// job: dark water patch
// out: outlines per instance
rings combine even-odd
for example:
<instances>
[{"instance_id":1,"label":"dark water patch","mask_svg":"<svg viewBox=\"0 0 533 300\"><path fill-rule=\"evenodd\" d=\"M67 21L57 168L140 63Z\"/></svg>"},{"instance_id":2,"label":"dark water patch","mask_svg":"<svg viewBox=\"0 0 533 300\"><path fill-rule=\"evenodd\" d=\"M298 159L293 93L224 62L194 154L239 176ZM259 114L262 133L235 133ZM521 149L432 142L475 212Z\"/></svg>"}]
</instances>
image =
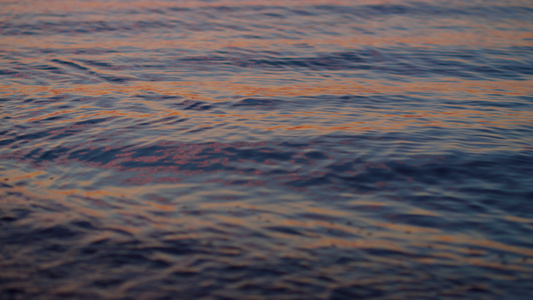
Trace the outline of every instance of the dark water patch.
<instances>
[{"instance_id":1,"label":"dark water patch","mask_svg":"<svg viewBox=\"0 0 533 300\"><path fill-rule=\"evenodd\" d=\"M24 24L10 24L9 29L3 31L3 35L27 35L60 34L70 36L75 36L81 34L93 35L99 33L134 32L143 32L149 30L155 30L163 28L169 29L176 28L180 25L183 26L182 22L176 21L171 22L151 21L138 21L130 22L108 21L80 21L65 20L55 23L51 22L45 22L39 21L32 24L28 23Z\"/></svg>"},{"instance_id":2,"label":"dark water patch","mask_svg":"<svg viewBox=\"0 0 533 300\"><path fill-rule=\"evenodd\" d=\"M10 145L12 143L16 141L16 139L2 139L4 140L0 140L0 145L4 146L6 145Z\"/></svg>"},{"instance_id":3,"label":"dark water patch","mask_svg":"<svg viewBox=\"0 0 533 300\"><path fill-rule=\"evenodd\" d=\"M103 165L107 164L119 157L117 155L121 154L126 147L111 149L106 148L102 147L97 147L99 148L76 150L69 152L69 159L77 161L96 163Z\"/></svg>"},{"instance_id":4,"label":"dark water patch","mask_svg":"<svg viewBox=\"0 0 533 300\"><path fill-rule=\"evenodd\" d=\"M52 227L38 230L35 235L42 239L70 239L76 237L77 233L74 231L66 227L62 226L54 226Z\"/></svg>"},{"instance_id":5,"label":"dark water patch","mask_svg":"<svg viewBox=\"0 0 533 300\"><path fill-rule=\"evenodd\" d=\"M241 68L267 70L286 70L309 69L316 71L333 71L337 70L352 71L364 71L373 73L421 77L426 76L449 76L467 79L495 78L504 79L512 78L519 79L531 75L532 64L525 53L517 52L513 55L514 50L508 49L497 53L474 51L469 49L448 51L445 52L437 48L433 50L401 48L396 47L387 49L368 49L324 54L314 57L265 57L261 59L254 57L239 56L231 57L218 56L200 57L192 57L179 60L184 63L194 65L201 65L210 69L220 66L232 65Z\"/></svg>"},{"instance_id":6,"label":"dark water patch","mask_svg":"<svg viewBox=\"0 0 533 300\"><path fill-rule=\"evenodd\" d=\"M481 79L485 78L494 79L524 79L532 73L531 61L523 51L508 48L500 51L483 51L467 49L454 49L450 51L443 51L437 48L431 50L395 47L391 48L383 48L356 50L344 52L323 53L314 57L279 57L279 55L260 58L256 56L245 56L235 53L229 56L204 56L183 58L170 53L168 59L154 58L150 61L160 61L152 67L146 65L144 69L154 69L173 66L181 69L184 65L193 66L212 71L229 66L234 66L248 70L252 69L265 70L284 70L311 69L315 71L332 71L336 70L369 72L373 74L383 74L421 77L426 76L449 76L467 79ZM122 83L135 78L125 74L110 76L91 71L80 64L54 59L58 63L87 72L106 81ZM128 66L125 60L120 66L112 67L115 63L101 61L97 63L106 68L123 72L129 69L138 69L138 66ZM90 62L94 65L94 61L86 60L78 60Z\"/></svg>"},{"instance_id":7,"label":"dark water patch","mask_svg":"<svg viewBox=\"0 0 533 300\"><path fill-rule=\"evenodd\" d=\"M445 221L441 218L433 216L427 216L408 214L404 214L402 215L395 215L390 218L395 222L399 222L411 225L418 226L426 228L434 228L445 227L449 230L454 227L447 225Z\"/></svg>"},{"instance_id":8,"label":"dark water patch","mask_svg":"<svg viewBox=\"0 0 533 300\"><path fill-rule=\"evenodd\" d=\"M312 152L308 152L305 154L306 158L310 159L311 160L321 160L330 158L325 153L317 151L310 151Z\"/></svg>"},{"instance_id":9,"label":"dark water patch","mask_svg":"<svg viewBox=\"0 0 533 300\"><path fill-rule=\"evenodd\" d=\"M103 68L111 70L117 70L121 68L119 67L109 63L100 61L83 59L79 59L79 61L83 62L85 64L96 67L101 68Z\"/></svg>"},{"instance_id":10,"label":"dark water patch","mask_svg":"<svg viewBox=\"0 0 533 300\"><path fill-rule=\"evenodd\" d=\"M66 155L70 149L61 147L60 147L55 148L55 149L47 151L42 151L42 153L38 159L38 161L48 161L57 159ZM31 157L33 153L29 153L30 157Z\"/></svg>"},{"instance_id":11,"label":"dark water patch","mask_svg":"<svg viewBox=\"0 0 533 300\"><path fill-rule=\"evenodd\" d=\"M81 121L74 123L76 125L91 125L100 123L105 122L109 120L109 118L96 118L92 119Z\"/></svg>"},{"instance_id":12,"label":"dark water patch","mask_svg":"<svg viewBox=\"0 0 533 300\"><path fill-rule=\"evenodd\" d=\"M211 109L212 107L213 106L205 104L201 102L188 101L190 102L187 102L187 101L182 103L184 106L183 110L198 110L203 111ZM190 103L192 102L192 104Z\"/></svg>"},{"instance_id":13,"label":"dark water patch","mask_svg":"<svg viewBox=\"0 0 533 300\"><path fill-rule=\"evenodd\" d=\"M21 135L23 136L19 136L14 140L32 140L46 137L49 135L49 131L43 131L45 132L40 132L36 133Z\"/></svg>"},{"instance_id":14,"label":"dark water patch","mask_svg":"<svg viewBox=\"0 0 533 300\"><path fill-rule=\"evenodd\" d=\"M55 161L61 163L64 158L71 160L115 168L119 165L121 171L139 168L149 169L156 167L162 170L189 170L205 174L216 171L253 173L261 172L296 187L329 186L335 183L336 187L356 191L378 191L387 186L392 190L406 195L416 196L416 189L422 187L426 190L453 187L454 193L469 195L478 201L510 211L518 209L518 205L532 193L527 184L528 180L523 177L532 172L527 155L511 158L506 154L497 154L493 157L487 156L473 156L460 153L444 156L429 156L402 161L380 159L369 161L362 156L353 160L341 163L333 158L341 153L331 147L326 155L324 151L308 151L309 144L301 144L302 150L281 150L277 144L273 144L269 147L251 147L217 143L198 145L192 144L156 145L145 147L98 147L82 149L72 149L65 147L58 147L51 149L35 149L23 155L25 160L36 163ZM417 195L413 203L431 205L431 199L449 202L451 211L457 210L457 195L427 196ZM484 182L486 186L482 188L474 186L464 178L477 178L477 182ZM275 168L277 164L291 163L283 169ZM506 202L496 201L497 198L508 198ZM411 181L412 188L404 185ZM292 179L283 174L291 174ZM260 171L267 166L273 167ZM522 174L517 176L508 174ZM305 170L311 167L316 169Z\"/></svg>"},{"instance_id":15,"label":"dark water patch","mask_svg":"<svg viewBox=\"0 0 533 300\"><path fill-rule=\"evenodd\" d=\"M266 227L267 230L269 230L286 234L294 235L299 236L303 235L302 232L301 232L290 227L282 227L276 226L272 226L270 227Z\"/></svg>"},{"instance_id":16,"label":"dark water patch","mask_svg":"<svg viewBox=\"0 0 533 300\"><path fill-rule=\"evenodd\" d=\"M319 5L314 7L317 11L321 11L339 14L348 14L367 19L372 19L377 18L382 19L392 16L401 16L405 15L411 17L425 17L430 16L438 18L461 17L467 16L472 18L479 17L485 18L497 15L500 18L525 18L533 13L532 8L525 6L512 6L490 5L486 4L482 5L464 5L457 7L419 3L409 5L385 4L352 6L330 5Z\"/></svg>"},{"instance_id":17,"label":"dark water patch","mask_svg":"<svg viewBox=\"0 0 533 300\"><path fill-rule=\"evenodd\" d=\"M27 218L31 211L27 209L21 208L16 208L12 209L8 209L0 211L0 221L9 223L14 222L18 220ZM12 188L12 186L5 186L5 188Z\"/></svg>"},{"instance_id":18,"label":"dark water patch","mask_svg":"<svg viewBox=\"0 0 533 300\"><path fill-rule=\"evenodd\" d=\"M0 70L0 75L14 75L18 74L18 72L11 70L7 69L4 69Z\"/></svg>"},{"instance_id":19,"label":"dark water patch","mask_svg":"<svg viewBox=\"0 0 533 300\"><path fill-rule=\"evenodd\" d=\"M151 101L166 101L182 99L184 97L182 97L178 95L168 96L170 95L163 95L155 93L148 93L144 94L139 94L134 96L136 97Z\"/></svg>"},{"instance_id":20,"label":"dark water patch","mask_svg":"<svg viewBox=\"0 0 533 300\"><path fill-rule=\"evenodd\" d=\"M133 78L129 77L110 76L108 76L100 75L99 77L109 82L114 83L125 83L131 80L133 80Z\"/></svg>"},{"instance_id":21,"label":"dark water patch","mask_svg":"<svg viewBox=\"0 0 533 300\"><path fill-rule=\"evenodd\" d=\"M309 187L314 186L325 185L331 183L331 181L328 177L324 176L321 176L321 177L305 179L298 179L290 182L287 184L297 187Z\"/></svg>"},{"instance_id":22,"label":"dark water patch","mask_svg":"<svg viewBox=\"0 0 533 300\"><path fill-rule=\"evenodd\" d=\"M103 55L107 54L116 53L120 51L113 48L111 49L95 47L87 48L82 47L70 48L48 48L42 47L44 48L32 49L32 52L35 52L37 54L54 54L70 56L71 55Z\"/></svg>"},{"instance_id":23,"label":"dark water patch","mask_svg":"<svg viewBox=\"0 0 533 300\"><path fill-rule=\"evenodd\" d=\"M89 69L79 64L77 64L73 62L65 61L57 59L53 59L52 62L56 62L60 64L75 68L81 70L86 71Z\"/></svg>"},{"instance_id":24,"label":"dark water patch","mask_svg":"<svg viewBox=\"0 0 533 300\"><path fill-rule=\"evenodd\" d=\"M108 82L115 83L124 83L130 80L132 80L135 78L128 76L112 76L93 71L87 67L84 66L79 63L72 62L70 61L66 61L57 59L53 59L52 62L54 62L73 68L83 71L89 75L102 79Z\"/></svg>"},{"instance_id":25,"label":"dark water patch","mask_svg":"<svg viewBox=\"0 0 533 300\"><path fill-rule=\"evenodd\" d=\"M232 105L234 107L240 107L261 108L269 108L271 109L283 103L283 101L275 99L264 99L250 98L246 98Z\"/></svg>"},{"instance_id":26,"label":"dark water patch","mask_svg":"<svg viewBox=\"0 0 533 300\"><path fill-rule=\"evenodd\" d=\"M80 220L82 221L75 221L71 223L74 226L84 229L89 230L93 230L97 228L93 226L93 224L87 221Z\"/></svg>"},{"instance_id":27,"label":"dark water patch","mask_svg":"<svg viewBox=\"0 0 533 300\"><path fill-rule=\"evenodd\" d=\"M171 125L187 121L187 119L185 118L180 119L179 117L171 116L170 117L166 117L159 119L154 120L149 122L145 122L139 123L139 126L148 126L160 124L164 124Z\"/></svg>"},{"instance_id":28,"label":"dark water patch","mask_svg":"<svg viewBox=\"0 0 533 300\"><path fill-rule=\"evenodd\" d=\"M271 159L285 161L290 160L294 154L293 152L287 152L273 151L273 149L266 148L252 149L240 149L232 147L228 147L223 149L224 152L233 156L237 159L252 160L258 162L264 162Z\"/></svg>"}]
</instances>

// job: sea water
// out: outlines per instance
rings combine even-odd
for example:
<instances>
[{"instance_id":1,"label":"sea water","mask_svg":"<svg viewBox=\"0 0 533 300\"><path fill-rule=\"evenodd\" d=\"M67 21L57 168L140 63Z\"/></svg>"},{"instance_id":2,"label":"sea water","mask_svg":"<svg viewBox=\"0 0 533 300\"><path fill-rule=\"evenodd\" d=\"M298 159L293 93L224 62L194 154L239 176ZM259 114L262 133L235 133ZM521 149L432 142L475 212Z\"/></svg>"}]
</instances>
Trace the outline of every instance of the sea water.
<instances>
[{"instance_id":1,"label":"sea water","mask_svg":"<svg viewBox=\"0 0 533 300\"><path fill-rule=\"evenodd\" d=\"M0 299L530 299L533 292L533 7L532 1L459 0L219 1L28 1L0 0Z\"/></svg>"}]
</instances>

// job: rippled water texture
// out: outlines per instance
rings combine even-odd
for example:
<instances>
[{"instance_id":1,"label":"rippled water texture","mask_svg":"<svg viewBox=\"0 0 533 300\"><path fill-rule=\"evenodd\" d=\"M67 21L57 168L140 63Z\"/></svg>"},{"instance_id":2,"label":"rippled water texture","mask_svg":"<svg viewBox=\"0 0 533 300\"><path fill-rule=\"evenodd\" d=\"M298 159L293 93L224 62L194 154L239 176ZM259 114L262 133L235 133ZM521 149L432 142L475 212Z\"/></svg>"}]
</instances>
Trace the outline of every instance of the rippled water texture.
<instances>
[{"instance_id":1,"label":"rippled water texture","mask_svg":"<svg viewBox=\"0 0 533 300\"><path fill-rule=\"evenodd\" d=\"M0 0L0 299L531 299L533 285L533 1L390 0L334 1L12 1Z\"/></svg>"}]
</instances>

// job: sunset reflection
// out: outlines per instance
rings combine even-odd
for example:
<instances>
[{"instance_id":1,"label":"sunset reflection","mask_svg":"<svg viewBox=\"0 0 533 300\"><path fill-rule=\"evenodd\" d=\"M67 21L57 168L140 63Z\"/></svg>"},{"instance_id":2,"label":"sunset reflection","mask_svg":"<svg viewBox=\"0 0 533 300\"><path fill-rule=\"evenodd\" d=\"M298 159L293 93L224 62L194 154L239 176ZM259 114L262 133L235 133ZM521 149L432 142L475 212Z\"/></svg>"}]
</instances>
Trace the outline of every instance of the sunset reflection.
<instances>
[{"instance_id":1,"label":"sunset reflection","mask_svg":"<svg viewBox=\"0 0 533 300\"><path fill-rule=\"evenodd\" d=\"M533 272L533 217L530 207L533 183L533 64L532 3L523 0L495 1L316 0L262 1L213 0L205 1L88 0L0 1L0 227L0 299L376 299L395 298L521 299L528 294Z\"/></svg>"}]
</instances>

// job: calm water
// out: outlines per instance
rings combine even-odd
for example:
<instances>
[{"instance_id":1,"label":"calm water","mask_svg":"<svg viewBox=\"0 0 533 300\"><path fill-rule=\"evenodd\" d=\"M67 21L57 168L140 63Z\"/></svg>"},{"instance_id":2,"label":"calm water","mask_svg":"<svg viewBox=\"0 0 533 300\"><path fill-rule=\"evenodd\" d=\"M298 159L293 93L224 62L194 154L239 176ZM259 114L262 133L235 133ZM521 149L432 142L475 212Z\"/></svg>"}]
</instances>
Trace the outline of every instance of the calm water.
<instances>
[{"instance_id":1,"label":"calm water","mask_svg":"<svg viewBox=\"0 0 533 300\"><path fill-rule=\"evenodd\" d=\"M0 299L529 299L533 293L533 2L528 0L422 1L382 0L342 1L28 1L0 0Z\"/></svg>"}]
</instances>

